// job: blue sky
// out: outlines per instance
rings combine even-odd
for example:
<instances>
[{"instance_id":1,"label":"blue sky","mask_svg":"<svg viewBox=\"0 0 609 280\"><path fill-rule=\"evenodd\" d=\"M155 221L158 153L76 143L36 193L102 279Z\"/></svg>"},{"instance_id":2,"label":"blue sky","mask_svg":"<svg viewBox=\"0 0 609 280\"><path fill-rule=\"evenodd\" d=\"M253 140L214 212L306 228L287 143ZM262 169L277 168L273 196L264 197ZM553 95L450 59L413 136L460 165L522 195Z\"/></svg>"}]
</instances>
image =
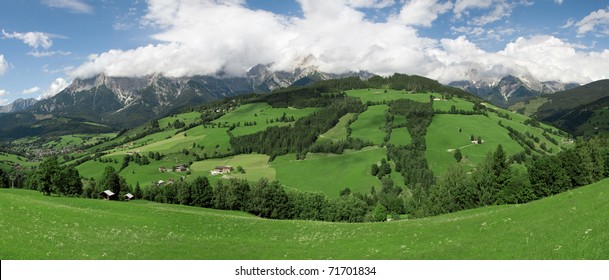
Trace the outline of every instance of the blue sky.
<instances>
[{"instance_id":1,"label":"blue sky","mask_svg":"<svg viewBox=\"0 0 609 280\"><path fill-rule=\"evenodd\" d=\"M340 72L365 70L384 75L396 72L424 75L445 82L463 79L495 79L505 74L529 75L541 80L554 80L584 83L609 77L609 1L541 0L312 0L284 1L260 0L186 0L176 1L154 0L25 0L21 1L4 1L0 6L0 106L19 98L43 98L54 95L77 77L89 77L102 73L113 76L136 76L162 73L167 76L212 75L222 72L232 76L242 75L252 66L271 63L276 70L290 70L310 56L315 58L306 62L328 72Z\"/></svg>"}]
</instances>

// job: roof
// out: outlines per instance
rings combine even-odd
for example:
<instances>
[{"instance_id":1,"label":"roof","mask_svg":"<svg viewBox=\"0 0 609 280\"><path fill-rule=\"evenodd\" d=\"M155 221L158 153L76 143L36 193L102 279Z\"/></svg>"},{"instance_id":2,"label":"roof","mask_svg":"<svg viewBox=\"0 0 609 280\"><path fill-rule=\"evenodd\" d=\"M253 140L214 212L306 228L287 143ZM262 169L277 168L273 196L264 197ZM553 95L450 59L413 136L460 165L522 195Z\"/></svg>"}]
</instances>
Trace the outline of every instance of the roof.
<instances>
[{"instance_id":1,"label":"roof","mask_svg":"<svg viewBox=\"0 0 609 280\"><path fill-rule=\"evenodd\" d=\"M126 193L128 194L125 194L125 198L126 197L130 199L131 199L135 196L130 193Z\"/></svg>"},{"instance_id":2,"label":"roof","mask_svg":"<svg viewBox=\"0 0 609 280\"><path fill-rule=\"evenodd\" d=\"M113 192L109 190L104 190L106 191L101 192L109 196L113 196L115 193L113 193Z\"/></svg>"},{"instance_id":3,"label":"roof","mask_svg":"<svg viewBox=\"0 0 609 280\"><path fill-rule=\"evenodd\" d=\"M216 166L215 169L232 169L232 166Z\"/></svg>"}]
</instances>

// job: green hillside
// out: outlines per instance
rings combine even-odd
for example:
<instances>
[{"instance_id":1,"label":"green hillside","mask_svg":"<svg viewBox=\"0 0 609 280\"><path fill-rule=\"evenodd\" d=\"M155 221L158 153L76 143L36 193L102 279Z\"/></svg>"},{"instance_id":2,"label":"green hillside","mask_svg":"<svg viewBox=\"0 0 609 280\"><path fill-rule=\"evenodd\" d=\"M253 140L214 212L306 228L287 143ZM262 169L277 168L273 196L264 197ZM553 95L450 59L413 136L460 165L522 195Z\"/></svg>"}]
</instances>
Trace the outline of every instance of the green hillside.
<instances>
[{"instance_id":1,"label":"green hillside","mask_svg":"<svg viewBox=\"0 0 609 280\"><path fill-rule=\"evenodd\" d=\"M540 120L554 125L574 135L584 135L588 136L596 134L600 132L609 130L608 118L605 113L609 104L609 80L600 80L568 90L523 101L511 106L510 109L532 116Z\"/></svg>"},{"instance_id":2,"label":"green hillside","mask_svg":"<svg viewBox=\"0 0 609 280\"><path fill-rule=\"evenodd\" d=\"M0 189L0 224L3 234L0 244L0 259L9 259L605 259L609 258L609 249L606 245L609 241L609 179L524 205L509 205L483 208L417 220L354 224L301 221L266 220L240 212L222 211L141 201L121 202L61 197L46 197L34 191Z\"/></svg>"}]
</instances>

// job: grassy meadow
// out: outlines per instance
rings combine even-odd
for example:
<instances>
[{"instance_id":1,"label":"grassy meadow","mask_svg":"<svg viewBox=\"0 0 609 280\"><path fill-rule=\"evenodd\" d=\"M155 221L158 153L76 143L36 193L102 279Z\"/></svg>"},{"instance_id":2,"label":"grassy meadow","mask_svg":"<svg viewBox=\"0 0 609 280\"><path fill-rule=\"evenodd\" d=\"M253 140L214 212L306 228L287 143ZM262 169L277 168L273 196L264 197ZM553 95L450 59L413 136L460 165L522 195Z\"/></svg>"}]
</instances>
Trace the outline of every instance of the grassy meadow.
<instances>
[{"instance_id":1,"label":"grassy meadow","mask_svg":"<svg viewBox=\"0 0 609 280\"><path fill-rule=\"evenodd\" d=\"M0 189L0 226L4 235L0 242L0 259L13 259L527 259L609 259L609 217L609 179L600 182L527 204L488 207L417 220L405 220L380 223L366 223L354 224L302 221L266 220L240 212L223 211L175 205L160 204L144 201L121 202L61 197L46 197L35 191L8 189Z\"/></svg>"},{"instance_id":2,"label":"grassy meadow","mask_svg":"<svg viewBox=\"0 0 609 280\"><path fill-rule=\"evenodd\" d=\"M385 105L377 105L375 106L368 106L367 110L358 115L357 120L351 124L352 133L351 134L351 138L358 138L363 140L372 142L374 144L379 145L383 143L383 140L386 135L385 126L385 118L384 113L389 107Z\"/></svg>"},{"instance_id":3,"label":"grassy meadow","mask_svg":"<svg viewBox=\"0 0 609 280\"><path fill-rule=\"evenodd\" d=\"M454 156L454 152L457 148L461 150L463 157L461 164L466 167L471 168L483 160L488 153L496 150L497 146L501 144L508 155L511 155L523 151L522 147L508 136L508 131L497 124L497 122L488 117L480 115L454 115L442 114L440 115L435 115L431 124L427 130L426 141L427 145L426 154L427 160L435 175L441 175L445 173L450 165L456 162ZM470 140L471 135L482 138L484 144L472 144Z\"/></svg>"},{"instance_id":4,"label":"grassy meadow","mask_svg":"<svg viewBox=\"0 0 609 280\"><path fill-rule=\"evenodd\" d=\"M349 121L353 119L355 115L354 113L347 113L346 115L340 118L338 123L335 126L324 133L318 138L318 141L335 141L346 140L348 133L347 129Z\"/></svg>"},{"instance_id":5,"label":"grassy meadow","mask_svg":"<svg viewBox=\"0 0 609 280\"><path fill-rule=\"evenodd\" d=\"M372 185L379 189L381 185L380 180L370 174L372 163L380 164L381 159L386 157L386 149L377 147L369 147L358 151L345 151L343 155L327 154L317 154L309 153L305 160L296 160L295 155L291 154L277 157L270 166L276 170L276 178L281 184L290 189L294 189L311 192L320 192L330 197L338 197L340 191L348 187L353 192L369 192Z\"/></svg>"}]
</instances>

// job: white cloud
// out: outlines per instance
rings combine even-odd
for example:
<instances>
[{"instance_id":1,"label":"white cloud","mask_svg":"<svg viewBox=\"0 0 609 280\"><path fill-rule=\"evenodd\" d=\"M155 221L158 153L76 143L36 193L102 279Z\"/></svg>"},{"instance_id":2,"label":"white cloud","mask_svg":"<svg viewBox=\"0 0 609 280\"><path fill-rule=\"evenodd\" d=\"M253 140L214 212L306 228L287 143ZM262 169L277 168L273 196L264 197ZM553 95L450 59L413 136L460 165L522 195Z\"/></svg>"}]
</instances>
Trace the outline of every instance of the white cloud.
<instances>
[{"instance_id":1,"label":"white cloud","mask_svg":"<svg viewBox=\"0 0 609 280\"><path fill-rule=\"evenodd\" d=\"M59 55L63 56L67 56L71 54L71 52L59 51L40 51L34 50L29 52L26 54L36 57L49 57Z\"/></svg>"},{"instance_id":2,"label":"white cloud","mask_svg":"<svg viewBox=\"0 0 609 280\"><path fill-rule=\"evenodd\" d=\"M8 62L5 59L3 54L0 54L0 75L3 75L8 70L9 66Z\"/></svg>"},{"instance_id":3,"label":"white cloud","mask_svg":"<svg viewBox=\"0 0 609 280\"><path fill-rule=\"evenodd\" d=\"M65 79L61 78L56 78L51 84L44 93L37 98L39 100L46 99L54 96L58 93L60 92L67 87L68 87L69 84Z\"/></svg>"},{"instance_id":4,"label":"white cloud","mask_svg":"<svg viewBox=\"0 0 609 280\"><path fill-rule=\"evenodd\" d=\"M574 25L578 27L577 33L581 35L590 32L595 32L606 35L609 35L609 7L606 9L600 9L596 11L592 12ZM572 26L574 22L568 22L566 26Z\"/></svg>"},{"instance_id":5,"label":"white cloud","mask_svg":"<svg viewBox=\"0 0 609 280\"><path fill-rule=\"evenodd\" d=\"M1 89L0 90L0 106L8 105L9 104L9 100L7 99L1 98L9 94L9 92L7 90Z\"/></svg>"},{"instance_id":6,"label":"white cloud","mask_svg":"<svg viewBox=\"0 0 609 280\"><path fill-rule=\"evenodd\" d=\"M93 7L80 0L43 0L42 3L50 7L55 8L59 8L66 9L72 12L77 13L92 13L93 11Z\"/></svg>"},{"instance_id":7,"label":"white cloud","mask_svg":"<svg viewBox=\"0 0 609 280\"><path fill-rule=\"evenodd\" d=\"M432 22L437 18L439 14L442 14L448 11L453 7L451 2L438 3L437 1L421 0L408 0L402 8L400 12L399 17L405 24L414 25L418 25L426 27L431 27Z\"/></svg>"},{"instance_id":8,"label":"white cloud","mask_svg":"<svg viewBox=\"0 0 609 280\"><path fill-rule=\"evenodd\" d=\"M454 5L454 7L453 11L455 15L457 18L461 18L464 14L468 14L468 10L473 9L489 8L493 3L493 0L457 0Z\"/></svg>"},{"instance_id":9,"label":"white cloud","mask_svg":"<svg viewBox=\"0 0 609 280\"><path fill-rule=\"evenodd\" d=\"M565 1L561 0L554 0L555 3L559 5L563 5L561 4Z\"/></svg>"},{"instance_id":10,"label":"white cloud","mask_svg":"<svg viewBox=\"0 0 609 280\"><path fill-rule=\"evenodd\" d=\"M470 17L470 10L475 10L481 13L482 15L474 16L467 22L471 24L481 26L489 24L510 16L514 8L521 6L529 6L534 4L531 0L520 0L516 1L500 0L457 0L454 5L453 12L456 19L461 19L464 17Z\"/></svg>"},{"instance_id":11,"label":"white cloud","mask_svg":"<svg viewBox=\"0 0 609 280\"><path fill-rule=\"evenodd\" d=\"M110 50L103 53L90 55L86 62L68 72L70 77L89 77L101 73L111 76L139 76L160 73L169 76L214 75L220 73L229 76L241 76L250 68L258 64L273 63L274 70L290 70L305 58L314 57L307 62L318 67L320 71L336 73L364 70L383 75L397 72L427 76L446 82L462 79L472 75L483 77L500 77L507 74L531 74L543 81L584 82L606 78L609 67L609 50L601 52L583 52L579 47L550 36L520 38L507 44L504 50L497 52L486 52L463 36L453 39L434 40L420 36L412 24L429 25L433 18L414 20L406 25L399 13L390 15L385 22L370 21L355 5L381 5L382 1L362 1L358 3L346 1L299 0L303 13L302 17L284 16L261 10L251 10L241 1L206 0L202 1L171 1L149 0L147 14L142 18L143 23L161 29L153 37L158 43L127 50ZM450 7L450 3L407 1L400 11L411 10L430 16L437 16ZM495 39L513 33L513 29L497 29L492 32L479 26L466 26L452 31L473 36L480 34ZM492 1L461 0L456 2L452 10L464 16L470 8L481 8L497 10ZM505 8L509 12L516 5L528 5L528 1L518 1ZM491 19L480 18L480 24Z\"/></svg>"},{"instance_id":12,"label":"white cloud","mask_svg":"<svg viewBox=\"0 0 609 280\"><path fill-rule=\"evenodd\" d=\"M41 47L44 49L49 49L53 44L52 40L50 35L45 33L39 32L35 32L17 33L19 32L8 33L4 30L2 30L2 33L5 38L22 40L21 41L25 44L29 45L30 47L37 48Z\"/></svg>"},{"instance_id":13,"label":"white cloud","mask_svg":"<svg viewBox=\"0 0 609 280\"><path fill-rule=\"evenodd\" d=\"M395 4L395 0L347 0L347 4L352 7L357 8L383 8L391 6Z\"/></svg>"},{"instance_id":14,"label":"white cloud","mask_svg":"<svg viewBox=\"0 0 609 280\"><path fill-rule=\"evenodd\" d=\"M483 51L462 36L456 39L441 39L441 48L432 54L442 62L443 66L431 72L429 76L444 82L459 80L495 78L510 74L519 76L530 75L542 81L554 81L587 83L596 80L609 78L609 73L605 70L609 68L609 50L598 52L584 52L578 51L579 47L565 42L552 36L543 36L527 38L519 38L513 42L507 44L503 50L494 53Z\"/></svg>"},{"instance_id":15,"label":"white cloud","mask_svg":"<svg viewBox=\"0 0 609 280\"><path fill-rule=\"evenodd\" d=\"M37 92L41 90L40 89L39 87L31 87L33 88L26 89L21 92L23 94L32 94Z\"/></svg>"}]
</instances>

